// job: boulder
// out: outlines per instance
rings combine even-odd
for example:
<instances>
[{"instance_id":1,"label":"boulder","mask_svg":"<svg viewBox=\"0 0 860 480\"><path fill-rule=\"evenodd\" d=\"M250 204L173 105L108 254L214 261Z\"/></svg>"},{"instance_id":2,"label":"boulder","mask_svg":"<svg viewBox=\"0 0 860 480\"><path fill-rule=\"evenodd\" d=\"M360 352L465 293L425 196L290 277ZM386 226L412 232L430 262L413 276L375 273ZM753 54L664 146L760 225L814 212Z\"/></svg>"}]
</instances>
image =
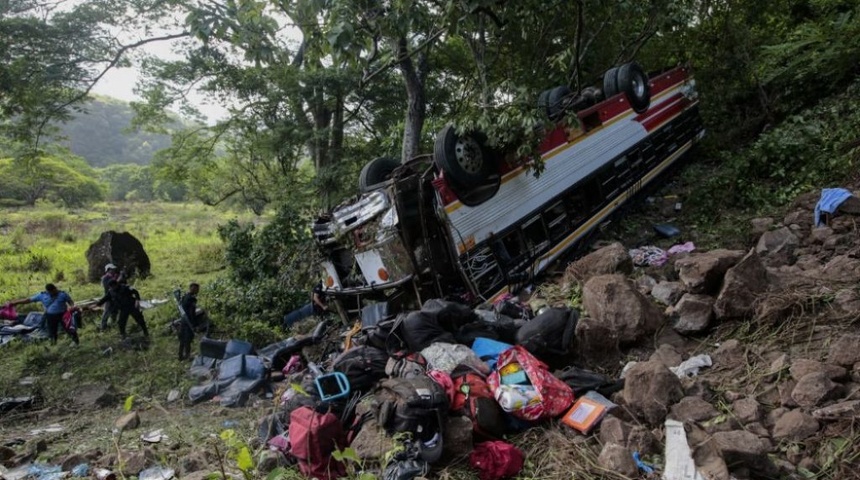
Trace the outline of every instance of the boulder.
<instances>
[{"instance_id":1,"label":"boulder","mask_svg":"<svg viewBox=\"0 0 860 480\"><path fill-rule=\"evenodd\" d=\"M630 274L633 270L633 264L627 249L621 243L615 242L611 244L592 252L585 256L568 265L565 272L565 278L568 282L571 279L579 282L584 283L594 276L619 273L624 274Z\"/></svg>"},{"instance_id":2,"label":"boulder","mask_svg":"<svg viewBox=\"0 0 860 480\"><path fill-rule=\"evenodd\" d=\"M779 440L785 439L791 441L801 441L815 434L819 428L818 422L811 416L804 413L799 410L791 410L776 419L773 430L773 435L774 439Z\"/></svg>"},{"instance_id":3,"label":"boulder","mask_svg":"<svg viewBox=\"0 0 860 480\"><path fill-rule=\"evenodd\" d=\"M758 401L750 397L737 400L732 404L732 411L737 420L743 424L758 422L761 418L762 414L762 408Z\"/></svg>"},{"instance_id":4,"label":"boulder","mask_svg":"<svg viewBox=\"0 0 860 480\"><path fill-rule=\"evenodd\" d=\"M356 453L361 460L377 461L384 457L385 453L393 450L398 444L393 438L387 435L383 428L380 427L375 419L371 418L364 423L350 446L356 451Z\"/></svg>"},{"instance_id":5,"label":"boulder","mask_svg":"<svg viewBox=\"0 0 860 480\"><path fill-rule=\"evenodd\" d=\"M582 295L584 307L594 319L605 325L616 334L618 339L621 344L633 343L655 332L662 325L662 313L637 290L631 282L621 275L600 275L591 278L584 286Z\"/></svg>"},{"instance_id":6,"label":"boulder","mask_svg":"<svg viewBox=\"0 0 860 480\"><path fill-rule=\"evenodd\" d=\"M836 398L842 393L842 389L841 385L835 383L823 372L819 371L810 373L803 377L797 383L790 396L802 407L814 407L819 405L825 401Z\"/></svg>"},{"instance_id":7,"label":"boulder","mask_svg":"<svg viewBox=\"0 0 860 480\"><path fill-rule=\"evenodd\" d=\"M280 467L286 467L291 464L285 455L279 451L273 450L265 450L258 455L256 467L257 471L265 475Z\"/></svg>"},{"instance_id":8,"label":"boulder","mask_svg":"<svg viewBox=\"0 0 860 480\"><path fill-rule=\"evenodd\" d=\"M789 371L792 378L798 381L808 374L818 372L823 372L826 376L832 380L839 380L847 377L848 372L845 368L816 361L807 359L795 359L791 364Z\"/></svg>"},{"instance_id":9,"label":"boulder","mask_svg":"<svg viewBox=\"0 0 860 480\"><path fill-rule=\"evenodd\" d=\"M759 255L761 255L778 261L774 263L785 264L792 263L794 251L800 243L798 237L787 227L782 227L777 229L768 231L762 234L755 248L755 252Z\"/></svg>"},{"instance_id":10,"label":"boulder","mask_svg":"<svg viewBox=\"0 0 860 480\"><path fill-rule=\"evenodd\" d=\"M121 432L123 431L137 428L140 424L140 419L139 415L137 411L132 411L118 418L115 422L115 428Z\"/></svg>"},{"instance_id":11,"label":"boulder","mask_svg":"<svg viewBox=\"0 0 860 480\"><path fill-rule=\"evenodd\" d=\"M783 382L778 385L779 401L780 407L793 408L799 406L792 396L794 390L797 385L796 381L792 379Z\"/></svg>"},{"instance_id":12,"label":"boulder","mask_svg":"<svg viewBox=\"0 0 860 480\"><path fill-rule=\"evenodd\" d=\"M674 367L679 365L682 361L682 356L678 353L674 347L668 344L661 344L655 352L649 358L650 361L656 361L667 367Z\"/></svg>"},{"instance_id":13,"label":"boulder","mask_svg":"<svg viewBox=\"0 0 860 480\"><path fill-rule=\"evenodd\" d=\"M860 335L856 334L846 334L839 336L831 345L829 350L828 359L829 363L848 367L860 362Z\"/></svg>"},{"instance_id":14,"label":"boulder","mask_svg":"<svg viewBox=\"0 0 860 480\"><path fill-rule=\"evenodd\" d=\"M824 244L828 239L832 237L834 233L832 229L828 227L819 227L811 230L810 236L810 240L815 243L820 244Z\"/></svg>"},{"instance_id":15,"label":"boulder","mask_svg":"<svg viewBox=\"0 0 860 480\"><path fill-rule=\"evenodd\" d=\"M708 420L717 416L719 412L709 403L700 397L696 396L688 396L683 398L676 404L672 406L668 417L686 423L702 422Z\"/></svg>"},{"instance_id":16,"label":"boulder","mask_svg":"<svg viewBox=\"0 0 860 480\"><path fill-rule=\"evenodd\" d=\"M821 420L832 420L856 418L856 417L860 416L860 400L852 400L850 401L845 401L814 410L812 413L813 418Z\"/></svg>"},{"instance_id":17,"label":"boulder","mask_svg":"<svg viewBox=\"0 0 860 480\"><path fill-rule=\"evenodd\" d=\"M117 393L111 385L99 384L86 384L76 389L72 396L71 400L76 406L86 408L94 408L114 406L117 401Z\"/></svg>"},{"instance_id":18,"label":"boulder","mask_svg":"<svg viewBox=\"0 0 860 480\"><path fill-rule=\"evenodd\" d=\"M860 282L860 260L844 255L840 255L834 257L821 268L820 274L822 279L825 279L832 283L844 283L855 284Z\"/></svg>"},{"instance_id":19,"label":"boulder","mask_svg":"<svg viewBox=\"0 0 860 480\"><path fill-rule=\"evenodd\" d=\"M614 472L626 477L631 477L636 476L638 472L638 468L632 457L632 453L625 448L619 445L610 443L604 445L598 458L599 465L606 470Z\"/></svg>"},{"instance_id":20,"label":"boulder","mask_svg":"<svg viewBox=\"0 0 860 480\"><path fill-rule=\"evenodd\" d=\"M710 294L718 291L726 271L742 259L744 255L743 251L719 249L701 253L693 253L677 260L674 265L679 274L679 278L689 291L696 293L703 293Z\"/></svg>"},{"instance_id":21,"label":"boulder","mask_svg":"<svg viewBox=\"0 0 860 480\"><path fill-rule=\"evenodd\" d=\"M746 467L760 475L768 477L773 477L776 469L772 462L768 459L767 453L773 448L771 442L759 437L753 433L741 430L718 432L713 434L713 439L724 460L729 466L738 465Z\"/></svg>"},{"instance_id":22,"label":"boulder","mask_svg":"<svg viewBox=\"0 0 860 480\"><path fill-rule=\"evenodd\" d=\"M473 427L472 422L468 417L462 416L448 417L444 431L443 458L450 460L460 459L468 456L474 448L472 431Z\"/></svg>"},{"instance_id":23,"label":"boulder","mask_svg":"<svg viewBox=\"0 0 860 480\"><path fill-rule=\"evenodd\" d=\"M683 390L679 378L661 363L648 361L637 363L626 373L623 394L624 403L632 414L650 425L655 426L662 424L671 406L683 397Z\"/></svg>"},{"instance_id":24,"label":"boulder","mask_svg":"<svg viewBox=\"0 0 860 480\"><path fill-rule=\"evenodd\" d=\"M764 233L769 230L774 223L774 219L769 217L765 217L763 218L755 218L750 220L751 232L756 235L760 235Z\"/></svg>"},{"instance_id":25,"label":"boulder","mask_svg":"<svg viewBox=\"0 0 860 480\"><path fill-rule=\"evenodd\" d=\"M626 446L632 427L622 420L612 415L607 415L601 422L599 426L599 437L601 444L605 445L610 444L616 444Z\"/></svg>"},{"instance_id":26,"label":"boulder","mask_svg":"<svg viewBox=\"0 0 860 480\"><path fill-rule=\"evenodd\" d=\"M753 314L756 301L767 289L767 272L759 257L755 252L751 250L739 263L727 270L722 287L714 305L714 311L717 319L747 317Z\"/></svg>"},{"instance_id":27,"label":"boulder","mask_svg":"<svg viewBox=\"0 0 860 480\"><path fill-rule=\"evenodd\" d=\"M111 263L128 272L144 278L150 274L151 268L150 260L140 241L128 232L107 231L102 233L99 238L88 248L86 255L88 266L88 272L87 277L90 282L98 282L104 274L104 268L107 264Z\"/></svg>"},{"instance_id":28,"label":"boulder","mask_svg":"<svg viewBox=\"0 0 860 480\"><path fill-rule=\"evenodd\" d=\"M715 367L722 368L730 368L737 367L746 363L746 353L745 349L737 339L731 339L722 343L714 353L713 363Z\"/></svg>"},{"instance_id":29,"label":"boulder","mask_svg":"<svg viewBox=\"0 0 860 480\"><path fill-rule=\"evenodd\" d=\"M714 299L707 295L687 293L682 296L680 300L674 308L674 313L679 317L673 327L677 332L683 334L693 334L701 332L708 328L714 316L713 305L714 307Z\"/></svg>"},{"instance_id":30,"label":"boulder","mask_svg":"<svg viewBox=\"0 0 860 480\"><path fill-rule=\"evenodd\" d=\"M643 275L635 280L635 284L638 290L644 295L649 295L658 282L652 277L648 275Z\"/></svg>"},{"instance_id":31,"label":"boulder","mask_svg":"<svg viewBox=\"0 0 860 480\"><path fill-rule=\"evenodd\" d=\"M658 454L662 451L662 447L660 443L652 432L652 431L640 425L635 425L630 432L627 442L626 448L631 451L637 451L644 455L649 455Z\"/></svg>"},{"instance_id":32,"label":"boulder","mask_svg":"<svg viewBox=\"0 0 860 480\"><path fill-rule=\"evenodd\" d=\"M664 305L671 306L675 305L685 292L685 288L681 282L667 281L663 281L656 284L651 290L651 295L660 303Z\"/></svg>"}]
</instances>

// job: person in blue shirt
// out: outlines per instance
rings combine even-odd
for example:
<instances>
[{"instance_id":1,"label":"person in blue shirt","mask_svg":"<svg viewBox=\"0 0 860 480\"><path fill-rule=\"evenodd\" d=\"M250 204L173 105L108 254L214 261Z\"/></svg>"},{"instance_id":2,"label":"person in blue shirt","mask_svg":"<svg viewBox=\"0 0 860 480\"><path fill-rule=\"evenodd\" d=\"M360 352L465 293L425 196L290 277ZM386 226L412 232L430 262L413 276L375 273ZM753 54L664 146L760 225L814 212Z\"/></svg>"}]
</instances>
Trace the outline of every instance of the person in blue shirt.
<instances>
[{"instance_id":1,"label":"person in blue shirt","mask_svg":"<svg viewBox=\"0 0 860 480\"><path fill-rule=\"evenodd\" d=\"M75 344L79 344L79 338L75 330L69 328L62 322L63 316L68 309L74 305L72 298L64 291L59 290L54 284L49 283L45 287L45 291L39 293L30 297L12 301L10 304L15 305L19 305L29 303L41 302L45 309L45 319L48 329L49 336L52 345L57 343L58 331L59 325L63 325L64 330L69 334Z\"/></svg>"}]
</instances>

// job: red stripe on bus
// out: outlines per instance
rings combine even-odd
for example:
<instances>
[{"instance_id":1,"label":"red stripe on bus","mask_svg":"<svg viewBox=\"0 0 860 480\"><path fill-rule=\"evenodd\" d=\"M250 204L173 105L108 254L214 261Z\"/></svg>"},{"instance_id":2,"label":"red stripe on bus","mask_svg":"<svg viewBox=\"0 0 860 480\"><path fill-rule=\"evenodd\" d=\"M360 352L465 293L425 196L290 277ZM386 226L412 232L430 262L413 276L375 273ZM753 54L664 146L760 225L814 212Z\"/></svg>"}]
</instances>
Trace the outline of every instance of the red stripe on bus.
<instances>
[{"instance_id":1,"label":"red stripe on bus","mask_svg":"<svg viewBox=\"0 0 860 480\"><path fill-rule=\"evenodd\" d=\"M649 133L670 119L678 115L690 105L690 100L685 98L680 99L674 104L663 110L658 114L648 118L647 120L642 123L643 126Z\"/></svg>"},{"instance_id":2,"label":"red stripe on bus","mask_svg":"<svg viewBox=\"0 0 860 480\"><path fill-rule=\"evenodd\" d=\"M652 97L677 84L687 79L689 75L685 68L679 67L652 78L649 82L650 90Z\"/></svg>"}]
</instances>

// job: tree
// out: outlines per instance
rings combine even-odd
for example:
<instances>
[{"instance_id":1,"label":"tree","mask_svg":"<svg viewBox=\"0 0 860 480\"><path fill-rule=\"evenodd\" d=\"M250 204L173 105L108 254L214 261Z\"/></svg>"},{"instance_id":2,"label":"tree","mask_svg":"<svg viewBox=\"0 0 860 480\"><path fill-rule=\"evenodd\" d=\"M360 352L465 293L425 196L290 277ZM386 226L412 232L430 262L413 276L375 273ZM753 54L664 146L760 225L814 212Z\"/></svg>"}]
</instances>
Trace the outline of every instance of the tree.
<instances>
[{"instance_id":1,"label":"tree","mask_svg":"<svg viewBox=\"0 0 860 480\"><path fill-rule=\"evenodd\" d=\"M4 178L5 187L2 193L3 197L20 201L27 205L33 205L39 200L44 199L58 202L71 207L83 206L104 199L103 186L96 180L94 171L81 158L62 151L56 151L51 155L35 156L29 155L0 159L0 177Z\"/></svg>"}]
</instances>

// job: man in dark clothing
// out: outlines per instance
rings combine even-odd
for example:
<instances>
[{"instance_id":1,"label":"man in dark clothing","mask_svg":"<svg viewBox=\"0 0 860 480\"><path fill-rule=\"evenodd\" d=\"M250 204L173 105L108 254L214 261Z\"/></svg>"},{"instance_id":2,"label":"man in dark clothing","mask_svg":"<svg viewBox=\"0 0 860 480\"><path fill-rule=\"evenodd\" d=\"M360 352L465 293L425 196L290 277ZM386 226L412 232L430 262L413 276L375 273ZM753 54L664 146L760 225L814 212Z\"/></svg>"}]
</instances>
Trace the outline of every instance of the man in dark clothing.
<instances>
[{"instance_id":1,"label":"man in dark clothing","mask_svg":"<svg viewBox=\"0 0 860 480\"><path fill-rule=\"evenodd\" d=\"M142 331L147 338L149 335L145 320L140 309L140 295L137 290L126 284L122 284L116 280L111 280L108 284L109 288L108 293L95 304L99 307L109 301L118 309L118 325L121 336L124 340L127 336L126 331L126 326L129 315L133 318Z\"/></svg>"},{"instance_id":2,"label":"man in dark clothing","mask_svg":"<svg viewBox=\"0 0 860 480\"><path fill-rule=\"evenodd\" d=\"M75 329L71 326L67 326L63 321L63 316L70 307L75 306L72 298L64 291L59 290L55 285L50 283L45 286L45 291L29 297L9 302L12 306L35 302L41 302L45 309L44 317L48 328L49 337L52 345L57 343L59 325L62 324L64 329L70 336L75 344L79 345L79 339Z\"/></svg>"},{"instance_id":3,"label":"man in dark clothing","mask_svg":"<svg viewBox=\"0 0 860 480\"><path fill-rule=\"evenodd\" d=\"M199 284L192 282L189 286L189 290L182 298L180 302L181 312L182 317L180 321L178 333L179 341L179 360L185 360L189 358L191 353L191 346L194 334L194 329L198 327L197 308L197 295L199 292Z\"/></svg>"},{"instance_id":4,"label":"man in dark clothing","mask_svg":"<svg viewBox=\"0 0 860 480\"><path fill-rule=\"evenodd\" d=\"M105 273L101 279L101 283L104 290L104 295L109 295L109 284L111 280L121 281L122 276L117 266L111 263L110 263L105 266ZM107 329L107 322L110 317L115 324L117 322L118 310L110 300L104 304L104 311L101 320L100 328L99 329L103 331Z\"/></svg>"}]
</instances>

